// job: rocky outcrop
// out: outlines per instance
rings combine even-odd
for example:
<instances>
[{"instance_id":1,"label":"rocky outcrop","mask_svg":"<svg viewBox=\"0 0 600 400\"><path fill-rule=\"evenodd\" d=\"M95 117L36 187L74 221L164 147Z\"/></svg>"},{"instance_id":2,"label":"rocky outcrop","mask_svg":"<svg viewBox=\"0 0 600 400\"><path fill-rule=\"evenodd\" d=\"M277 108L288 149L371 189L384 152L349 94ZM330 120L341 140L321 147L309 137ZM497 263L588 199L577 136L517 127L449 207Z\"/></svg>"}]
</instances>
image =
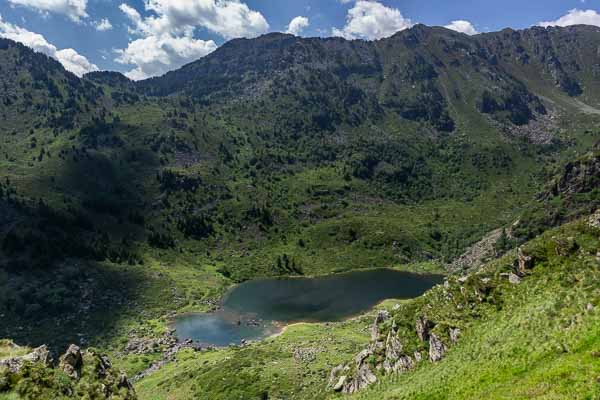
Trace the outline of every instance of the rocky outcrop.
<instances>
[{"instance_id":1,"label":"rocky outcrop","mask_svg":"<svg viewBox=\"0 0 600 400\"><path fill-rule=\"evenodd\" d=\"M356 371L354 378L344 385L343 392L349 394L353 393L365 388L378 380L376 377L367 361L370 356L374 354L371 349L365 349L355 357Z\"/></svg>"},{"instance_id":2,"label":"rocky outcrop","mask_svg":"<svg viewBox=\"0 0 600 400\"><path fill-rule=\"evenodd\" d=\"M429 340L429 336L431 329L433 329L435 325L432 321L428 320L426 316L421 315L417 319L415 326L416 332L418 337L420 341L425 342Z\"/></svg>"},{"instance_id":3,"label":"rocky outcrop","mask_svg":"<svg viewBox=\"0 0 600 400\"><path fill-rule=\"evenodd\" d=\"M398 374L407 372L415 368L417 364L423 360L423 355L419 349L408 352L402 342L397 324L393 319L383 341L382 336L385 332L381 325L393 317L387 312L379 312L376 317L370 329L371 335L371 343L355 357L354 364L340 364L331 370L328 387L335 391L350 394L361 390L376 382L378 378L374 371L385 374ZM447 346L435 332L436 324L424 315L419 315L416 320L415 327L415 333L419 340L429 345L429 361L438 362L443 358L447 350ZM461 331L457 326L447 330L451 343L456 343L460 339Z\"/></svg>"},{"instance_id":4,"label":"rocky outcrop","mask_svg":"<svg viewBox=\"0 0 600 400\"><path fill-rule=\"evenodd\" d=\"M371 328L371 340L375 341L379 339L380 333L379 329L379 325L384 322L390 318L390 315L388 311L384 310L383 310L379 312L378 313L373 324Z\"/></svg>"},{"instance_id":5,"label":"rocky outcrop","mask_svg":"<svg viewBox=\"0 0 600 400\"><path fill-rule=\"evenodd\" d=\"M371 348L367 348L360 352L354 359L355 365L352 374L352 368L348 365L341 364L332 369L329 380L329 385L331 389L338 392L342 392L347 394L351 394L361 390L376 382L377 378L368 362L369 357L374 354Z\"/></svg>"},{"instance_id":6,"label":"rocky outcrop","mask_svg":"<svg viewBox=\"0 0 600 400\"><path fill-rule=\"evenodd\" d=\"M530 255L526 254L522 247L517 250L518 256L517 260L515 264L516 270L517 275L524 276L528 270L533 269L535 262L534 258Z\"/></svg>"},{"instance_id":7,"label":"rocky outcrop","mask_svg":"<svg viewBox=\"0 0 600 400\"><path fill-rule=\"evenodd\" d=\"M79 379L81 370L83 364L83 360L80 348L72 343L69 347L64 355L60 359L59 367L70 377L75 379Z\"/></svg>"},{"instance_id":8,"label":"rocky outcrop","mask_svg":"<svg viewBox=\"0 0 600 400\"><path fill-rule=\"evenodd\" d=\"M446 346L436 334L432 333L429 338L429 358L431 362L437 362L441 360L444 356L446 352Z\"/></svg>"},{"instance_id":9,"label":"rocky outcrop","mask_svg":"<svg viewBox=\"0 0 600 400\"><path fill-rule=\"evenodd\" d=\"M35 349L29 353L23 356L15 357L3 360L0 360L0 369L5 368L13 373L19 373L23 367L27 363L40 363L46 366L50 366L52 363L52 358L49 351L45 345L39 347Z\"/></svg>"},{"instance_id":10,"label":"rocky outcrop","mask_svg":"<svg viewBox=\"0 0 600 400\"><path fill-rule=\"evenodd\" d=\"M46 346L38 347L26 355L0 360L0 380L3 392L11 393L18 388L29 393L35 393L35 398L49 399L54 398L81 398L134 400L137 398L133 387L126 374L114 369L108 357L99 353L93 349L89 349L84 352L76 345L70 345L65 354L60 357L58 365L54 367L49 351ZM67 376L55 373L60 370Z\"/></svg>"}]
</instances>

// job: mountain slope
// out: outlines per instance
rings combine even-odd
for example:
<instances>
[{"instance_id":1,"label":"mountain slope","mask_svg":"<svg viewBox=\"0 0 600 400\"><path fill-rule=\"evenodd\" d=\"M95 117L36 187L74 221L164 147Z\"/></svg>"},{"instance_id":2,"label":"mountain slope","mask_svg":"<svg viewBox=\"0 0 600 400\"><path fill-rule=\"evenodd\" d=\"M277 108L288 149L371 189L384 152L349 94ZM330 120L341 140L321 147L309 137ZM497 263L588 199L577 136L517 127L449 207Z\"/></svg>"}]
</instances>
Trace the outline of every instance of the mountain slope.
<instances>
[{"instance_id":1,"label":"mountain slope","mask_svg":"<svg viewBox=\"0 0 600 400\"><path fill-rule=\"evenodd\" d=\"M298 38L280 34L229 42L209 56L162 77L135 83L116 73L92 73L80 79L64 71L58 63L11 41L2 41L0 63L5 91L0 111L9 122L1 127L0 168L2 223L0 227L0 308L6 319L3 335L35 344L62 337L55 332L65 314L79 315L92 297L104 299L85 314L93 321L74 319L78 329L69 334L104 343L117 338L142 310L154 318L174 310L201 311L211 307L227 285L260 276L309 275L380 266L435 270L492 230L512 223L544 183L550 169L598 140L597 115L578 113L577 103L594 108L593 45L599 33L590 27L503 32L470 37L449 30L419 26L377 42ZM559 78L576 81L583 92L579 95L551 78L561 64ZM555 60L554 69L544 73L543 54ZM132 311L112 314L106 311L112 303ZM33 320L45 328L18 330L19 326L32 327ZM529 65L518 58L518 54L529 54ZM293 260L286 269L278 259ZM168 297L177 292L175 307ZM544 79L533 79L536 70ZM576 56L578 68L569 62Z\"/></svg>"}]
</instances>

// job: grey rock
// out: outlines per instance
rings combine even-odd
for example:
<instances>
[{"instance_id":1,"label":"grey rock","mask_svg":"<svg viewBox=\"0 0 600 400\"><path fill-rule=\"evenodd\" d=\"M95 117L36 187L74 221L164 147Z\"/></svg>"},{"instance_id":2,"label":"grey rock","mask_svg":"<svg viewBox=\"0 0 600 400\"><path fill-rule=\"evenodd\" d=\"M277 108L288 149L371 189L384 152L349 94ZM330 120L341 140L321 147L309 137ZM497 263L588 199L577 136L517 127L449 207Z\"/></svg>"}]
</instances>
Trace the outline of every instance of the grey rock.
<instances>
[{"instance_id":1,"label":"grey rock","mask_svg":"<svg viewBox=\"0 0 600 400\"><path fill-rule=\"evenodd\" d=\"M510 283L515 285L520 283L521 281L521 277L511 272L510 274L509 272L508 278Z\"/></svg>"},{"instance_id":2,"label":"grey rock","mask_svg":"<svg viewBox=\"0 0 600 400\"><path fill-rule=\"evenodd\" d=\"M52 358L46 346L45 345L37 348L32 351L32 352L20 357L15 357L3 360L0 360L0 368L4 368L8 369L11 373L19 373L23 367L27 363L33 363L35 364L40 363L46 366L50 366L52 362Z\"/></svg>"},{"instance_id":3,"label":"grey rock","mask_svg":"<svg viewBox=\"0 0 600 400\"><path fill-rule=\"evenodd\" d=\"M450 340L454 343L456 343L459 339L461 334L461 330L458 328L452 328L449 330Z\"/></svg>"},{"instance_id":4,"label":"grey rock","mask_svg":"<svg viewBox=\"0 0 600 400\"><path fill-rule=\"evenodd\" d=\"M376 382L377 378L370 368L367 364L362 364L357 371L355 378L349 382L343 387L342 392L349 394L357 392L363 389Z\"/></svg>"},{"instance_id":5,"label":"grey rock","mask_svg":"<svg viewBox=\"0 0 600 400\"><path fill-rule=\"evenodd\" d=\"M293 352L293 356L296 361L300 362L309 363L315 361L315 360L317 356L318 350L314 348L296 348Z\"/></svg>"},{"instance_id":6,"label":"grey rock","mask_svg":"<svg viewBox=\"0 0 600 400\"><path fill-rule=\"evenodd\" d=\"M522 247L518 248L518 249L517 272L521 276L525 274L527 270L533 269L534 265L534 260L532 256L526 254L524 251Z\"/></svg>"},{"instance_id":7,"label":"grey rock","mask_svg":"<svg viewBox=\"0 0 600 400\"><path fill-rule=\"evenodd\" d=\"M379 311L375 319L371 328L371 338L372 340L376 340L378 339L380 335L379 324L383 323L384 322L390 318L390 313L386 310L381 310L383 311Z\"/></svg>"},{"instance_id":8,"label":"grey rock","mask_svg":"<svg viewBox=\"0 0 600 400\"><path fill-rule=\"evenodd\" d=\"M432 333L429 338L429 359L433 362L437 362L441 360L444 356L446 351L446 347L439 337L436 334Z\"/></svg>"},{"instance_id":9,"label":"grey rock","mask_svg":"<svg viewBox=\"0 0 600 400\"><path fill-rule=\"evenodd\" d=\"M345 365L344 364L340 364L332 369L330 373L329 381L328 386L334 386L334 383L339 379L338 377L342 371L343 371L347 369Z\"/></svg>"},{"instance_id":10,"label":"grey rock","mask_svg":"<svg viewBox=\"0 0 600 400\"><path fill-rule=\"evenodd\" d=\"M420 352L419 351L415 351L414 354L414 358L417 363L422 361L422 356Z\"/></svg>"},{"instance_id":11,"label":"grey rock","mask_svg":"<svg viewBox=\"0 0 600 400\"><path fill-rule=\"evenodd\" d=\"M415 327L418 338L423 342L429 341L429 336L431 329L433 329L435 325L432 321L428 320L426 316L418 316Z\"/></svg>"},{"instance_id":12,"label":"grey rock","mask_svg":"<svg viewBox=\"0 0 600 400\"><path fill-rule=\"evenodd\" d=\"M340 391L343 389L346 382L347 376L345 375L341 376L340 376L337 382L333 387L333 391L339 392Z\"/></svg>"},{"instance_id":13,"label":"grey rock","mask_svg":"<svg viewBox=\"0 0 600 400\"><path fill-rule=\"evenodd\" d=\"M60 357L60 362L59 366L66 374L72 378L77 379L80 377L81 368L83 364L83 360L80 348L72 343L69 347L64 355Z\"/></svg>"}]
</instances>

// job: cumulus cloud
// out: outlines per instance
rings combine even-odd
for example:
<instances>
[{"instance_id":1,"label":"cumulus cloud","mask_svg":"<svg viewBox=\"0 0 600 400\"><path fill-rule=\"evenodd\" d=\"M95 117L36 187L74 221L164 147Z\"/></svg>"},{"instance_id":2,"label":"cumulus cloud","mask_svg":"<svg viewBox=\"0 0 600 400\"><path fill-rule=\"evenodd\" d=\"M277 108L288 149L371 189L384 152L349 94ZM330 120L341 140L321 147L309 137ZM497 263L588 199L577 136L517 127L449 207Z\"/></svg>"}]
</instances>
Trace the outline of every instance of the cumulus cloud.
<instances>
[{"instance_id":1,"label":"cumulus cloud","mask_svg":"<svg viewBox=\"0 0 600 400\"><path fill-rule=\"evenodd\" d=\"M589 10L572 9L566 14L556 20L552 21L544 21L537 24L544 27L553 26L559 26L563 27L567 26L584 24L582 25L589 25L600 26L600 15L597 11L589 9Z\"/></svg>"},{"instance_id":2,"label":"cumulus cloud","mask_svg":"<svg viewBox=\"0 0 600 400\"><path fill-rule=\"evenodd\" d=\"M88 72L97 71L98 67L94 64L90 62L86 57L81 55L71 48L56 51L54 57L63 65L65 69L71 72L80 77Z\"/></svg>"},{"instance_id":3,"label":"cumulus cloud","mask_svg":"<svg viewBox=\"0 0 600 400\"><path fill-rule=\"evenodd\" d=\"M155 32L177 32L188 27L203 27L226 39L245 37L254 37L266 32L269 28L269 24L260 12L252 10L244 3L237 0L146 0L146 11L154 12L157 16L144 19L146 23Z\"/></svg>"},{"instance_id":4,"label":"cumulus cloud","mask_svg":"<svg viewBox=\"0 0 600 400\"><path fill-rule=\"evenodd\" d=\"M146 0L145 9L150 15L144 17L134 8L126 4L121 4L120 9L130 21L129 32L139 37L131 41L126 48L116 50L118 56L115 61L135 67L125 75L133 79L142 79L163 74L206 55L215 50L217 46L213 40L202 40L194 37L195 28L204 28L226 39L241 37L254 37L268 31L269 26L262 14L249 8L246 4L238 0Z\"/></svg>"},{"instance_id":5,"label":"cumulus cloud","mask_svg":"<svg viewBox=\"0 0 600 400\"><path fill-rule=\"evenodd\" d=\"M445 26L446 28L469 35L474 35L479 33L471 22L464 20L457 20L453 21L449 24Z\"/></svg>"},{"instance_id":6,"label":"cumulus cloud","mask_svg":"<svg viewBox=\"0 0 600 400\"><path fill-rule=\"evenodd\" d=\"M335 36L339 36L348 39L362 39L373 40L388 37L399 31L409 28L413 25L410 19L404 18L398 9L387 7L376 1L359 0L348 12L346 19L346 25L341 29L333 28L332 33Z\"/></svg>"},{"instance_id":7,"label":"cumulus cloud","mask_svg":"<svg viewBox=\"0 0 600 400\"><path fill-rule=\"evenodd\" d=\"M15 41L20 42L38 52L43 53L58 60L62 64L64 68L78 76L81 76L86 73L98 70L98 67L92 63L85 57L76 52L74 49L69 48L60 50L55 46L47 41L42 35L4 21L0 15L0 37L7 38Z\"/></svg>"},{"instance_id":8,"label":"cumulus cloud","mask_svg":"<svg viewBox=\"0 0 600 400\"><path fill-rule=\"evenodd\" d=\"M108 19L105 18L98 21L95 23L95 29L99 31L107 31L112 29L113 27L111 23Z\"/></svg>"},{"instance_id":9,"label":"cumulus cloud","mask_svg":"<svg viewBox=\"0 0 600 400\"><path fill-rule=\"evenodd\" d=\"M87 0L8 0L12 5L16 5L28 7L44 13L48 12L65 15L74 21L79 22L81 18L85 18L89 16L86 12Z\"/></svg>"},{"instance_id":10,"label":"cumulus cloud","mask_svg":"<svg viewBox=\"0 0 600 400\"><path fill-rule=\"evenodd\" d=\"M205 41L193 38L190 33L179 37L167 35L154 35L132 41L126 49L117 50L118 56L115 60L122 64L133 65L137 66L126 74L130 79L139 80L155 76L161 75L173 69L178 68L188 63L204 56L215 50L217 47L214 41Z\"/></svg>"},{"instance_id":11,"label":"cumulus cloud","mask_svg":"<svg viewBox=\"0 0 600 400\"><path fill-rule=\"evenodd\" d=\"M296 16L298 17L293 18L289 24L286 33L292 34L294 35L298 35L305 29L310 25L309 19L306 17L300 16Z\"/></svg>"}]
</instances>

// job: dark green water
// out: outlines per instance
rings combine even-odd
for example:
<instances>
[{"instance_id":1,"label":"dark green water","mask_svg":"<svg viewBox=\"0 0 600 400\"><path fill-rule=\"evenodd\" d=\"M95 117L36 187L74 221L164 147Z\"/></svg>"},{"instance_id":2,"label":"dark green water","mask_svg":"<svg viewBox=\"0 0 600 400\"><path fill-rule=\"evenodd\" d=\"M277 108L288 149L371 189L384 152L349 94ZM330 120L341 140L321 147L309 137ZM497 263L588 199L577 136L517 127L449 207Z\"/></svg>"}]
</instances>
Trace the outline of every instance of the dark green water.
<instances>
[{"instance_id":1,"label":"dark green water","mask_svg":"<svg viewBox=\"0 0 600 400\"><path fill-rule=\"evenodd\" d=\"M224 299L222 310L212 314L192 314L178 317L175 322L176 333L181 340L192 339L199 343L220 346L231 344L239 344L243 340L256 340L277 332L280 323L339 321L369 310L382 300L415 298L442 281L442 277L437 275L418 275L386 269L378 269L311 278L264 279L246 282L232 289Z\"/></svg>"}]
</instances>

